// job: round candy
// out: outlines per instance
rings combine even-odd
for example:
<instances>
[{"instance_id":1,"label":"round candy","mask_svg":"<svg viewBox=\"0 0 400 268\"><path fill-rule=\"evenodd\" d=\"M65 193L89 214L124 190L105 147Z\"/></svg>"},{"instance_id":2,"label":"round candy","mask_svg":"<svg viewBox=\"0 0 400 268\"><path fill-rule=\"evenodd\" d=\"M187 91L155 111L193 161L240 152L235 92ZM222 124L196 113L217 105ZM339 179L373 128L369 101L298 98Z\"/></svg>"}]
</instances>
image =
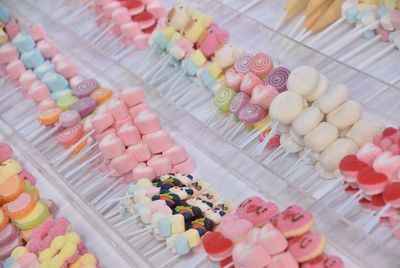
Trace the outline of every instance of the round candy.
<instances>
[{"instance_id":1,"label":"round candy","mask_svg":"<svg viewBox=\"0 0 400 268\"><path fill-rule=\"evenodd\" d=\"M76 126L74 125L78 124L81 119L80 113L74 110L69 110L64 112L60 115L59 121L62 126L66 128Z\"/></svg>"},{"instance_id":2,"label":"round candy","mask_svg":"<svg viewBox=\"0 0 400 268\"><path fill-rule=\"evenodd\" d=\"M86 79L79 83L76 87L72 89L72 94L75 96L80 98L89 97L99 86L98 82L94 79Z\"/></svg>"},{"instance_id":3,"label":"round candy","mask_svg":"<svg viewBox=\"0 0 400 268\"><path fill-rule=\"evenodd\" d=\"M260 77L264 77L270 73L273 68L273 63L271 59L267 54L259 52L252 59L250 65L250 71L256 75Z\"/></svg>"},{"instance_id":4,"label":"round candy","mask_svg":"<svg viewBox=\"0 0 400 268\"><path fill-rule=\"evenodd\" d=\"M302 97L298 93L290 91L285 91L285 92L278 94L272 102L269 109L269 113L272 119L273 119L285 124L290 124L296 117L298 115L303 111L304 107L304 101Z\"/></svg>"},{"instance_id":5,"label":"round candy","mask_svg":"<svg viewBox=\"0 0 400 268\"><path fill-rule=\"evenodd\" d=\"M102 104L112 97L112 91L109 89L103 88L99 88L94 91L93 92L90 96L90 97L94 99L98 105L100 105Z\"/></svg>"},{"instance_id":6,"label":"round candy","mask_svg":"<svg viewBox=\"0 0 400 268\"><path fill-rule=\"evenodd\" d=\"M290 74L287 81L287 88L289 91L293 91L298 93L304 97L312 93L317 86L319 78L319 74L317 70L309 66L299 66L294 69Z\"/></svg>"},{"instance_id":7,"label":"round candy","mask_svg":"<svg viewBox=\"0 0 400 268\"><path fill-rule=\"evenodd\" d=\"M247 104L239 111L238 116L240 120L246 124L252 125L262 120L265 116L265 110L261 106L254 104Z\"/></svg>"},{"instance_id":8,"label":"round candy","mask_svg":"<svg viewBox=\"0 0 400 268\"><path fill-rule=\"evenodd\" d=\"M82 118L88 115L95 110L96 106L96 102L93 98L89 97L85 97L76 102L72 107L72 109L78 111Z\"/></svg>"},{"instance_id":9,"label":"round candy","mask_svg":"<svg viewBox=\"0 0 400 268\"><path fill-rule=\"evenodd\" d=\"M77 98L69 94L62 97L58 100L57 101L57 106L62 109L65 110L70 110L73 105L73 104L77 102L78 100Z\"/></svg>"},{"instance_id":10,"label":"round candy","mask_svg":"<svg viewBox=\"0 0 400 268\"><path fill-rule=\"evenodd\" d=\"M63 111L64 110L58 107L55 107L44 112L39 115L39 120L42 124L46 126L54 124L59 121L59 117Z\"/></svg>"},{"instance_id":11,"label":"round candy","mask_svg":"<svg viewBox=\"0 0 400 268\"><path fill-rule=\"evenodd\" d=\"M230 104L232 100L236 93L236 91L232 89L225 86L223 86L219 89L218 89L214 98L214 103L221 111L225 112L229 112L230 110Z\"/></svg>"},{"instance_id":12,"label":"round candy","mask_svg":"<svg viewBox=\"0 0 400 268\"><path fill-rule=\"evenodd\" d=\"M252 60L253 56L251 55L253 54L245 53L238 59L236 61L234 65L234 68L236 72L246 74L244 73L248 73L250 70L250 64Z\"/></svg>"},{"instance_id":13,"label":"round candy","mask_svg":"<svg viewBox=\"0 0 400 268\"><path fill-rule=\"evenodd\" d=\"M80 124L78 124L72 127L68 128L67 128L57 133L56 137L59 143L64 146L67 147L68 147L74 144L78 141L80 140L84 133L83 128Z\"/></svg>"},{"instance_id":14,"label":"round candy","mask_svg":"<svg viewBox=\"0 0 400 268\"><path fill-rule=\"evenodd\" d=\"M12 149L8 144L4 143L0 143L0 163L6 160L12 156L13 151Z\"/></svg>"},{"instance_id":15,"label":"round candy","mask_svg":"<svg viewBox=\"0 0 400 268\"><path fill-rule=\"evenodd\" d=\"M276 90L280 92L287 91L287 82L290 72L290 70L284 67L277 67L272 71L268 77L267 81L266 81L269 85L273 86Z\"/></svg>"},{"instance_id":16,"label":"round candy","mask_svg":"<svg viewBox=\"0 0 400 268\"><path fill-rule=\"evenodd\" d=\"M243 92L238 92L233 98L230 105L230 112L232 113L236 116L238 116L239 111L249 102L250 98L247 94Z\"/></svg>"}]
</instances>

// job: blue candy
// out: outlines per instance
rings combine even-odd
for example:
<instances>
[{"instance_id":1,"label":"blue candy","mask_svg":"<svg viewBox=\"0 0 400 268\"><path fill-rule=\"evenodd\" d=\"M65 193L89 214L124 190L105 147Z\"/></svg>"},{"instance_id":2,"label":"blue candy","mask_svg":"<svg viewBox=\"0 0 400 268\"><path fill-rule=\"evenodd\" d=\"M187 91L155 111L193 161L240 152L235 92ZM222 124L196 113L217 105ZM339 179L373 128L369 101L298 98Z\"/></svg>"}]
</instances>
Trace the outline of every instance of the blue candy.
<instances>
[{"instance_id":1,"label":"blue candy","mask_svg":"<svg viewBox=\"0 0 400 268\"><path fill-rule=\"evenodd\" d=\"M169 41L164 35L163 33L159 33L155 36L154 41L155 45L161 50L164 51L166 50L168 45Z\"/></svg>"},{"instance_id":2,"label":"blue candy","mask_svg":"<svg viewBox=\"0 0 400 268\"><path fill-rule=\"evenodd\" d=\"M185 236L181 234L180 236L179 234L175 241L174 246L177 254L180 255L185 255L189 253L190 251L190 247L188 242Z\"/></svg>"},{"instance_id":3,"label":"blue candy","mask_svg":"<svg viewBox=\"0 0 400 268\"><path fill-rule=\"evenodd\" d=\"M0 5L0 22L4 23L5 24L9 22L11 18L11 16L8 8L5 6L1 4Z\"/></svg>"},{"instance_id":4,"label":"blue candy","mask_svg":"<svg viewBox=\"0 0 400 268\"><path fill-rule=\"evenodd\" d=\"M71 95L72 93L70 89L68 88L63 89L65 90L56 91L52 93L51 92L51 96L54 100L58 100L67 95Z\"/></svg>"},{"instance_id":5,"label":"blue candy","mask_svg":"<svg viewBox=\"0 0 400 268\"><path fill-rule=\"evenodd\" d=\"M42 79L44 75L48 72L56 70L55 69L55 65L48 61L45 61L44 63L38 66L34 69L34 72L39 79Z\"/></svg>"},{"instance_id":6,"label":"blue candy","mask_svg":"<svg viewBox=\"0 0 400 268\"><path fill-rule=\"evenodd\" d=\"M353 23L357 22L357 18L358 12L357 8L354 4L354 6L352 6L346 9L345 13L346 17L346 19L349 23Z\"/></svg>"},{"instance_id":7,"label":"blue candy","mask_svg":"<svg viewBox=\"0 0 400 268\"><path fill-rule=\"evenodd\" d=\"M24 64L26 68L33 69L43 64L44 63L44 59L41 53L36 49L32 49L32 50L25 52L21 54L21 60Z\"/></svg>"},{"instance_id":8,"label":"blue candy","mask_svg":"<svg viewBox=\"0 0 400 268\"><path fill-rule=\"evenodd\" d=\"M364 32L363 35L364 38L369 39L373 38L376 34L374 30L368 30Z\"/></svg>"},{"instance_id":9,"label":"blue candy","mask_svg":"<svg viewBox=\"0 0 400 268\"><path fill-rule=\"evenodd\" d=\"M382 17L388 15L390 12L389 8L383 5L379 7L378 12L379 16Z\"/></svg>"},{"instance_id":10,"label":"blue candy","mask_svg":"<svg viewBox=\"0 0 400 268\"><path fill-rule=\"evenodd\" d=\"M17 48L20 53L27 52L33 50L35 47L35 43L33 39L28 33L24 32L21 32L17 34L12 41L12 44Z\"/></svg>"},{"instance_id":11,"label":"blue candy","mask_svg":"<svg viewBox=\"0 0 400 268\"><path fill-rule=\"evenodd\" d=\"M158 227L159 235L162 237L166 238L170 236L171 236L171 222L168 217L164 217L160 219L158 223Z\"/></svg>"},{"instance_id":12,"label":"blue candy","mask_svg":"<svg viewBox=\"0 0 400 268\"><path fill-rule=\"evenodd\" d=\"M198 68L198 66L190 59L184 59L182 62L182 67L187 74L193 76L195 76L197 72Z\"/></svg>"},{"instance_id":13,"label":"blue candy","mask_svg":"<svg viewBox=\"0 0 400 268\"><path fill-rule=\"evenodd\" d=\"M42 80L42 82L46 84L52 92L60 91L66 89L64 88L68 87L68 82L64 77L59 74L55 72L47 72L43 77L41 80Z\"/></svg>"}]
</instances>

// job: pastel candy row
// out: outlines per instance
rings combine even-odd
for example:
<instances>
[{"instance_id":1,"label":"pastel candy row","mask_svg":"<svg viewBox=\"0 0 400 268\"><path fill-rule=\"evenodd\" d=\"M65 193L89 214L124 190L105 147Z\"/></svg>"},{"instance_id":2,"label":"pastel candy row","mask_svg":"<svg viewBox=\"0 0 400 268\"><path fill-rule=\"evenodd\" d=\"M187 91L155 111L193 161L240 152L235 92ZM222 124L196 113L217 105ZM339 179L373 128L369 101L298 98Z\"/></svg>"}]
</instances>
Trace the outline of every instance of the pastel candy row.
<instances>
[{"instance_id":1,"label":"pastel candy row","mask_svg":"<svg viewBox=\"0 0 400 268\"><path fill-rule=\"evenodd\" d=\"M140 1L140 0L124 2L112 0L104 1L102 0L94 1L93 10L96 15L104 14L96 23L101 27L114 24L112 31L117 36L122 36L124 44L128 47L134 45L139 49L145 49L148 45L148 40L150 35L156 27L163 23L165 16L165 9L158 0L152 1Z\"/></svg>"},{"instance_id":2,"label":"pastel candy row","mask_svg":"<svg viewBox=\"0 0 400 268\"><path fill-rule=\"evenodd\" d=\"M19 27L20 28L18 23L15 18L12 17L10 12L7 7L3 6L5 5L0 5L0 45L7 43L14 38L14 36L20 31Z\"/></svg>"},{"instance_id":3,"label":"pastel candy row","mask_svg":"<svg viewBox=\"0 0 400 268\"><path fill-rule=\"evenodd\" d=\"M279 122L278 131L281 135L280 142L284 149L290 153L299 153L305 163L314 165L323 178L333 178L338 176L339 162L345 155L356 152L360 146L369 141L383 128L383 124L371 119L362 116L362 106L356 101L348 100L348 88L344 85L330 86L329 80L322 74L310 66L301 66L296 68L290 73L287 83L288 91L280 94L272 101L269 111L269 115L275 122Z\"/></svg>"},{"instance_id":4,"label":"pastel candy row","mask_svg":"<svg viewBox=\"0 0 400 268\"><path fill-rule=\"evenodd\" d=\"M161 129L160 119L157 114L147 109L144 100L144 90L141 88L134 88L121 91L118 97L116 96L104 106L105 107L87 122L97 131L94 137L99 143L99 149L107 163L106 168L117 170L116 176L126 175L128 181L136 180L142 177L154 177L174 171L188 173L194 171L194 164L187 154L183 147L175 145L167 132Z\"/></svg>"},{"instance_id":5,"label":"pastel candy row","mask_svg":"<svg viewBox=\"0 0 400 268\"><path fill-rule=\"evenodd\" d=\"M291 268L302 267L314 267L309 265L316 263L321 263L328 258L335 264L333 267L338 268L343 267L343 263L339 257L323 255L326 244L325 238L320 234L311 230L314 222L312 214L298 206L294 205L281 212L274 203L266 201L259 197L250 197L242 202L237 209L234 214L229 214L223 217L217 231L206 234L202 239L202 246L212 261L219 263L233 262L236 267L266 267L270 268L285 267Z\"/></svg>"}]
</instances>

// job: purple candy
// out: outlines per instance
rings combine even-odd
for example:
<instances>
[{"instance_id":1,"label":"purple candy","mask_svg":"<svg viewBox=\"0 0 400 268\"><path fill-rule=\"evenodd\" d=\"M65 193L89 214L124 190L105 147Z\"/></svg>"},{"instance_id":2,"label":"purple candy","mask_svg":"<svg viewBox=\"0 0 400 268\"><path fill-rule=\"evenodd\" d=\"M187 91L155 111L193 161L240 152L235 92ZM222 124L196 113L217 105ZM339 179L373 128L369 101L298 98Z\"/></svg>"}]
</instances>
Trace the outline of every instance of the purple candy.
<instances>
[{"instance_id":1,"label":"purple candy","mask_svg":"<svg viewBox=\"0 0 400 268\"><path fill-rule=\"evenodd\" d=\"M73 103L72 109L76 111L80 114L81 117L84 117L88 115L95 110L96 106L96 101L92 98L88 97L78 100L74 105Z\"/></svg>"},{"instance_id":2,"label":"purple candy","mask_svg":"<svg viewBox=\"0 0 400 268\"><path fill-rule=\"evenodd\" d=\"M243 92L238 92L233 98L230 105L230 112L234 114L236 116L238 116L239 111L249 102L250 98L247 94Z\"/></svg>"},{"instance_id":3,"label":"purple candy","mask_svg":"<svg viewBox=\"0 0 400 268\"><path fill-rule=\"evenodd\" d=\"M89 97L93 91L95 91L99 86L98 82L94 79L86 79L78 84L75 88L72 88L72 94L77 97L80 98Z\"/></svg>"},{"instance_id":4,"label":"purple candy","mask_svg":"<svg viewBox=\"0 0 400 268\"><path fill-rule=\"evenodd\" d=\"M64 127L67 128L72 127L79 123L81 119L81 116L79 112L75 110L71 109L71 110L64 111L60 116L59 119L60 124Z\"/></svg>"},{"instance_id":5,"label":"purple candy","mask_svg":"<svg viewBox=\"0 0 400 268\"><path fill-rule=\"evenodd\" d=\"M256 104L247 104L239 111L238 115L239 119L246 124L251 125L256 123L262 120L265 116L265 109L262 107Z\"/></svg>"},{"instance_id":6,"label":"purple candy","mask_svg":"<svg viewBox=\"0 0 400 268\"><path fill-rule=\"evenodd\" d=\"M282 92L287 91L287 83L288 77L291 71L284 67L277 67L271 72L266 81L266 83L274 87L277 91L281 93Z\"/></svg>"}]
</instances>

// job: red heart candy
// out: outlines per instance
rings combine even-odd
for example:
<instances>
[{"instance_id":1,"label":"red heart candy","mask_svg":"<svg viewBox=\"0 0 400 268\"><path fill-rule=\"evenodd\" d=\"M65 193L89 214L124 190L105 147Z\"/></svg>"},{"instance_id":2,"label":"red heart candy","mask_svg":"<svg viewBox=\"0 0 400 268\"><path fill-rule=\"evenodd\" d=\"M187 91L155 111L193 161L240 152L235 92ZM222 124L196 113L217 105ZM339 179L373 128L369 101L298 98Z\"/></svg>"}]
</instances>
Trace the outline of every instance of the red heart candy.
<instances>
[{"instance_id":1,"label":"red heart candy","mask_svg":"<svg viewBox=\"0 0 400 268\"><path fill-rule=\"evenodd\" d=\"M144 5L143 4L141 1L135 0L127 0L129 1L124 1L126 2L122 4L125 5L126 8L131 9L135 9Z\"/></svg>"},{"instance_id":2,"label":"red heart candy","mask_svg":"<svg viewBox=\"0 0 400 268\"><path fill-rule=\"evenodd\" d=\"M153 15L151 13L145 12L143 12L133 17L133 21L137 22L141 22L148 21L153 19Z\"/></svg>"},{"instance_id":3,"label":"red heart candy","mask_svg":"<svg viewBox=\"0 0 400 268\"><path fill-rule=\"evenodd\" d=\"M343 158L340 162L339 165L339 169L342 171L359 171L368 165L362 162L358 159L356 155L352 154L353 155L348 155Z\"/></svg>"},{"instance_id":4,"label":"red heart candy","mask_svg":"<svg viewBox=\"0 0 400 268\"><path fill-rule=\"evenodd\" d=\"M396 134L397 133L397 129L392 127L387 127L389 128L385 128L382 134L384 138L385 137L390 137Z\"/></svg>"},{"instance_id":5,"label":"red heart candy","mask_svg":"<svg viewBox=\"0 0 400 268\"><path fill-rule=\"evenodd\" d=\"M400 182L396 181L388 184L386 186L383 193L383 198L386 202L390 202L392 203L400 200Z\"/></svg>"},{"instance_id":6,"label":"red heart candy","mask_svg":"<svg viewBox=\"0 0 400 268\"><path fill-rule=\"evenodd\" d=\"M343 262L339 257L335 256L330 256L323 254L316 258L307 262L302 265L302 268L343 268L344 266Z\"/></svg>"},{"instance_id":7,"label":"red heart candy","mask_svg":"<svg viewBox=\"0 0 400 268\"><path fill-rule=\"evenodd\" d=\"M372 195L371 198L371 202L372 206L376 208L380 208L384 206L385 204L385 202L383 198L383 194L378 194L376 195Z\"/></svg>"},{"instance_id":8,"label":"red heart candy","mask_svg":"<svg viewBox=\"0 0 400 268\"><path fill-rule=\"evenodd\" d=\"M359 184L370 185L380 184L386 182L388 179L386 175L382 173L377 173L373 168L368 166L364 168L358 173L357 180Z\"/></svg>"},{"instance_id":9,"label":"red heart candy","mask_svg":"<svg viewBox=\"0 0 400 268\"><path fill-rule=\"evenodd\" d=\"M151 34L155 29L157 27L157 23L154 23L153 25L145 29L143 29L143 33L147 34Z\"/></svg>"},{"instance_id":10,"label":"red heart candy","mask_svg":"<svg viewBox=\"0 0 400 268\"><path fill-rule=\"evenodd\" d=\"M229 239L225 238L220 232L208 232L203 236L202 240L202 244L204 249L211 259L215 261L220 261L225 259L231 255L233 247L233 242Z\"/></svg>"},{"instance_id":11,"label":"red heart candy","mask_svg":"<svg viewBox=\"0 0 400 268\"><path fill-rule=\"evenodd\" d=\"M366 209L371 209L372 206L371 201L367 200L369 199L363 198L358 201L361 206Z\"/></svg>"}]
</instances>

